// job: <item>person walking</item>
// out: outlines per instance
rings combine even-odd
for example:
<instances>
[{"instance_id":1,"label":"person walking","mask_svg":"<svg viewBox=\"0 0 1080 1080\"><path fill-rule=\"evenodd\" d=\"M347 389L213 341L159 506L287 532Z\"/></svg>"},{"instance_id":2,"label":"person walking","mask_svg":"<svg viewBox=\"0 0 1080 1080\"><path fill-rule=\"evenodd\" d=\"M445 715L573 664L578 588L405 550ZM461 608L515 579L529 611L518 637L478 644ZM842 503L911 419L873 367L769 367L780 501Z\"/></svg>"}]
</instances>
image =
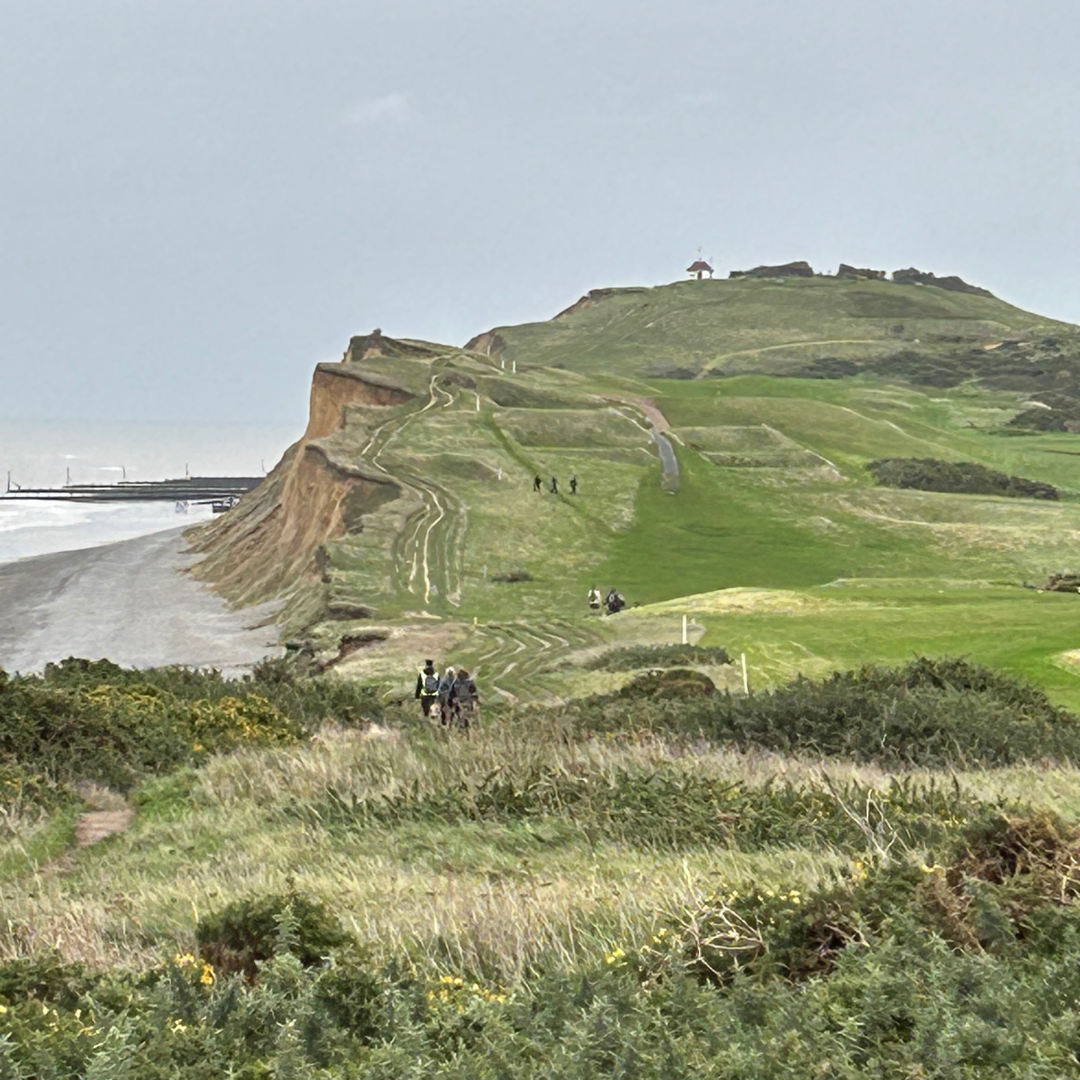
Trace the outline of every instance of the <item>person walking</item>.
<instances>
[{"instance_id":1,"label":"person walking","mask_svg":"<svg viewBox=\"0 0 1080 1080\"><path fill-rule=\"evenodd\" d=\"M450 708L453 718L453 725L461 729L468 729L475 716L479 703L479 696L476 684L464 668L458 672L450 692L449 699Z\"/></svg>"},{"instance_id":2,"label":"person walking","mask_svg":"<svg viewBox=\"0 0 1080 1080\"><path fill-rule=\"evenodd\" d=\"M533 488L534 492L540 493L542 490L542 480L539 474L534 475Z\"/></svg>"},{"instance_id":3,"label":"person walking","mask_svg":"<svg viewBox=\"0 0 1080 1080\"><path fill-rule=\"evenodd\" d=\"M589 591L588 596L588 604L590 609L595 612L600 612L603 602L603 597L598 587L594 585Z\"/></svg>"},{"instance_id":4,"label":"person walking","mask_svg":"<svg viewBox=\"0 0 1080 1080\"><path fill-rule=\"evenodd\" d=\"M423 716L428 719L432 708L438 699L440 681L439 674L434 666L433 660L427 659L424 666L418 673L415 692L415 698L420 701Z\"/></svg>"},{"instance_id":5,"label":"person walking","mask_svg":"<svg viewBox=\"0 0 1080 1080\"><path fill-rule=\"evenodd\" d=\"M575 473L570 480L570 492L573 496L577 494L578 486L578 479Z\"/></svg>"},{"instance_id":6,"label":"person walking","mask_svg":"<svg viewBox=\"0 0 1080 1080\"><path fill-rule=\"evenodd\" d=\"M438 689L438 696L440 720L444 727L450 723L450 695L455 679L455 670L453 666L447 666L439 682Z\"/></svg>"},{"instance_id":7,"label":"person walking","mask_svg":"<svg viewBox=\"0 0 1080 1080\"><path fill-rule=\"evenodd\" d=\"M550 490L552 494L558 494L558 482L556 477L552 475L550 483Z\"/></svg>"}]
</instances>

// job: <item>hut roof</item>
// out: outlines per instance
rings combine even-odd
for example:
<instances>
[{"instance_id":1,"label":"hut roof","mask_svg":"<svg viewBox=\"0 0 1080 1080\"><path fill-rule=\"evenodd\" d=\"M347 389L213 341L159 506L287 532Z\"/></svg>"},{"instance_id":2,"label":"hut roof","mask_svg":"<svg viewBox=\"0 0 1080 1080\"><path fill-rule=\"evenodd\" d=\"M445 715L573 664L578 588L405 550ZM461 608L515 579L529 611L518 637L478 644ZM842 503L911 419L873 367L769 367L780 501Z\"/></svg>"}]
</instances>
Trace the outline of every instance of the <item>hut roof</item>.
<instances>
[{"instance_id":1,"label":"hut roof","mask_svg":"<svg viewBox=\"0 0 1080 1080\"><path fill-rule=\"evenodd\" d=\"M707 271L711 272L713 269L706 261L698 260L694 262L687 268L687 272Z\"/></svg>"}]
</instances>

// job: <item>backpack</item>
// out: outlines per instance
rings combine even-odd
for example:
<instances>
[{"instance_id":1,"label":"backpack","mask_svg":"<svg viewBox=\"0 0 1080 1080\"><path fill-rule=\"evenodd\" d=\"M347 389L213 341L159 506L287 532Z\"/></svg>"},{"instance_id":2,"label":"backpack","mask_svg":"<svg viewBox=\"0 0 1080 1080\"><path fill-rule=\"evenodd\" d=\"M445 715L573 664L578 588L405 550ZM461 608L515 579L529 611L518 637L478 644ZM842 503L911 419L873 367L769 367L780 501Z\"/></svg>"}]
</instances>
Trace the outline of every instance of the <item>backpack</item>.
<instances>
[{"instance_id":1,"label":"backpack","mask_svg":"<svg viewBox=\"0 0 1080 1080\"><path fill-rule=\"evenodd\" d=\"M425 694L432 695L437 695L439 688L439 679L437 673L431 672L424 672L423 686Z\"/></svg>"}]
</instances>

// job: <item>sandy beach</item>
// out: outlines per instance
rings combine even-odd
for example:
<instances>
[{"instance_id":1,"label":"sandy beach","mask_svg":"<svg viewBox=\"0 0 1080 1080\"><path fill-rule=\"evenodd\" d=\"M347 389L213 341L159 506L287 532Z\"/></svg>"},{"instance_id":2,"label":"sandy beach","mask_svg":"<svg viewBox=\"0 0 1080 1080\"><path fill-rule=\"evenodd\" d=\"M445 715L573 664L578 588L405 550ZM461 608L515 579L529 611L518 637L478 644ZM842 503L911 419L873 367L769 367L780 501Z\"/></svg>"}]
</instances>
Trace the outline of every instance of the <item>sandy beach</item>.
<instances>
[{"instance_id":1,"label":"sandy beach","mask_svg":"<svg viewBox=\"0 0 1080 1080\"><path fill-rule=\"evenodd\" d=\"M44 555L0 565L0 667L10 672L39 672L48 662L74 656L96 659L105 657L123 666L146 667L173 664L214 667L237 674L267 656L282 655L275 626L271 622L275 604L230 611L223 600L183 571L198 559L189 553L182 527L103 546Z\"/></svg>"}]
</instances>

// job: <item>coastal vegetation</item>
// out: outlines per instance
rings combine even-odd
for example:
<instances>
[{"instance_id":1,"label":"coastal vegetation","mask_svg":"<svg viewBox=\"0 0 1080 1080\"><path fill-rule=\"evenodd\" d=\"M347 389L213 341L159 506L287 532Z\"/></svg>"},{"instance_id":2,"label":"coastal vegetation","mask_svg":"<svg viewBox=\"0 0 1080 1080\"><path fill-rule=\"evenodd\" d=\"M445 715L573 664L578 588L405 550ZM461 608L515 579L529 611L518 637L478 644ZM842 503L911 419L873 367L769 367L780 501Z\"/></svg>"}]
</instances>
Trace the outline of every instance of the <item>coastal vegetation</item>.
<instances>
[{"instance_id":1,"label":"coastal vegetation","mask_svg":"<svg viewBox=\"0 0 1080 1080\"><path fill-rule=\"evenodd\" d=\"M387 1076L537 1077L548 1075L802 1075L828 1060L834 1075L928 1075L1049 1076L1074 1054L1075 943L1080 930L1075 871L1080 855L1080 774L1074 768L1080 721L1034 688L966 661L921 659L897 668L861 668L751 696L668 697L612 692L561 704L487 708L481 726L465 735L427 726L415 708L331 675L301 676L299 662L272 663L238 685L198 672L127 670L71 659L38 679L8 679L4 688L72 703L152 688L181 728L192 711L261 696L289 728L242 724L217 751L143 767L126 794L136 814L129 828L93 846L69 847L71 815L102 790L31 741L9 752L9 764L34 772L51 795L7 806L4 847L30 853L35 835L59 820L68 839L22 862L2 861L5 923L0 929L0 1062L11 1077ZM721 658L680 646L643 655L645 670ZM127 728L90 728L109 764Z\"/></svg>"}]
</instances>

